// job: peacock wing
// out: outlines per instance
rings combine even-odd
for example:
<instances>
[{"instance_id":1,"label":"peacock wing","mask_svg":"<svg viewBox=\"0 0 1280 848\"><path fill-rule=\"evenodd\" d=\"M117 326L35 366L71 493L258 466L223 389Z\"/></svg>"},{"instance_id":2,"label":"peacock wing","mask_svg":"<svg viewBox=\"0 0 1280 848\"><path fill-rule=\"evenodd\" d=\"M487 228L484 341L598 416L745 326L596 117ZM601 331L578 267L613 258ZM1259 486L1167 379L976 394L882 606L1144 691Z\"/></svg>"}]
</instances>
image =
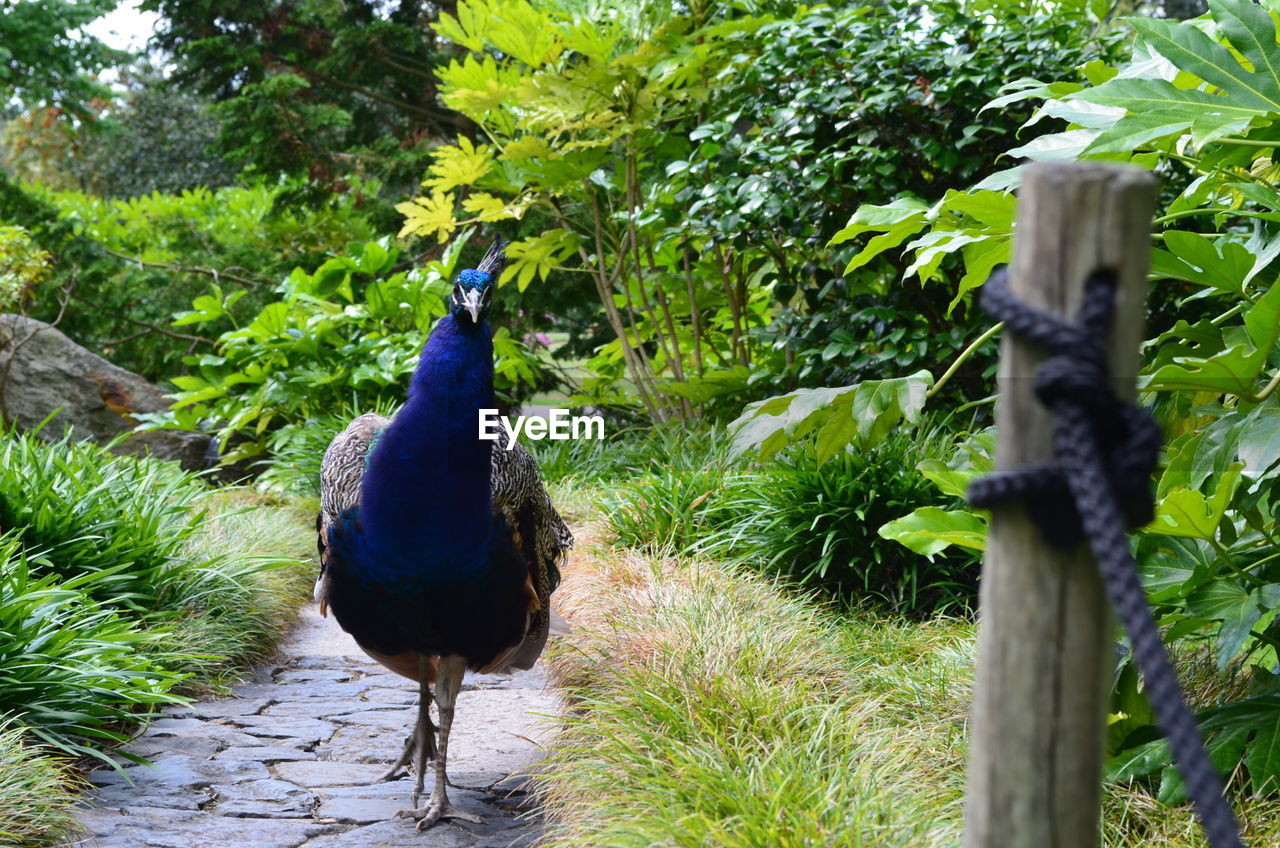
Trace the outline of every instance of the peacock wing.
<instances>
[{"instance_id":1,"label":"peacock wing","mask_svg":"<svg viewBox=\"0 0 1280 848\"><path fill-rule=\"evenodd\" d=\"M491 452L491 487L493 508L500 512L513 533L514 542L522 551L529 566L526 590L530 593L529 624L524 641L490 665L490 670L531 667L540 654L550 631L567 632L566 624L551 610L550 597L560 581L560 568L574 540L571 532L554 506L542 483L534 456L517 442L508 451L505 432Z\"/></svg>"},{"instance_id":2,"label":"peacock wing","mask_svg":"<svg viewBox=\"0 0 1280 848\"><path fill-rule=\"evenodd\" d=\"M326 450L321 463L321 508L316 521L318 537L317 544L321 571L316 584L316 598L320 601L322 615L327 614L327 581L325 575L328 557L328 540L331 527L337 522L343 511L359 504L361 483L365 470L368 453L379 435L390 423L390 419L380 415L369 413L357 417L340 433L334 438Z\"/></svg>"}]
</instances>

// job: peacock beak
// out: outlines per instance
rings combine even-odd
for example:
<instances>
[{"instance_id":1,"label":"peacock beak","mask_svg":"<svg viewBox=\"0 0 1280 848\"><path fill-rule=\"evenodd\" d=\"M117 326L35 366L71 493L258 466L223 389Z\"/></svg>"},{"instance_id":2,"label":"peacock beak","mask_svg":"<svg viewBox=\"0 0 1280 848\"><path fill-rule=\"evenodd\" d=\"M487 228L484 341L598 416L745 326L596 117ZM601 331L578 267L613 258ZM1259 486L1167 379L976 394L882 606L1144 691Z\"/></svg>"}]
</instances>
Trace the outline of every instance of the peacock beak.
<instances>
[{"instance_id":1,"label":"peacock beak","mask_svg":"<svg viewBox=\"0 0 1280 848\"><path fill-rule=\"evenodd\" d=\"M462 293L462 305L469 313L476 324L480 322L480 314L482 307L482 291L478 289L464 289Z\"/></svg>"}]
</instances>

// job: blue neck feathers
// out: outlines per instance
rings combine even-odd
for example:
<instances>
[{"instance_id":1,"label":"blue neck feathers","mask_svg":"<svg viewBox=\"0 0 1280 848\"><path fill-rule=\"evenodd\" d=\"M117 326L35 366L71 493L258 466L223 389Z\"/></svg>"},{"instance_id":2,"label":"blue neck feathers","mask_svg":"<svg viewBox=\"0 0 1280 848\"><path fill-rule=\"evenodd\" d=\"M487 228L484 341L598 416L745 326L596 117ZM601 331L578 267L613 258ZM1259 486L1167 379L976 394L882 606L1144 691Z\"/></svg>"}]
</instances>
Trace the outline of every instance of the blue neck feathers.
<instances>
[{"instance_id":1,"label":"blue neck feathers","mask_svg":"<svg viewBox=\"0 0 1280 848\"><path fill-rule=\"evenodd\" d=\"M407 402L385 431L370 456L361 491L360 522L363 528L358 570L387 578L451 582L486 564L492 523L490 505L490 442L478 439L478 409L494 406L492 343L487 321L474 326L469 319L447 314L437 325L425 344L411 384Z\"/></svg>"}]
</instances>

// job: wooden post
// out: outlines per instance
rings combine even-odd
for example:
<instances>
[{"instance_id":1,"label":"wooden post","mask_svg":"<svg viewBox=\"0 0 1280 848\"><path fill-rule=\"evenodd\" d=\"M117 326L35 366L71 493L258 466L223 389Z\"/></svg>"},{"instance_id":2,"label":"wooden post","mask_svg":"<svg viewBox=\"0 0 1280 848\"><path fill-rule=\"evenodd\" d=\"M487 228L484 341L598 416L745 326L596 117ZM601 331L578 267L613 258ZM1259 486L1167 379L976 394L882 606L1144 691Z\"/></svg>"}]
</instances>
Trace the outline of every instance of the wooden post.
<instances>
[{"instance_id":1,"label":"wooden post","mask_svg":"<svg viewBox=\"0 0 1280 848\"><path fill-rule=\"evenodd\" d=\"M1097 845L1107 700L1115 658L1114 624L1102 581L1086 547L1065 551L1047 546L1018 503L993 509L981 582L977 670L972 719L965 820L964 848L1085 848ZM1073 320L1081 304L1086 276L1098 267L1112 267L1119 273L1115 317L1107 345L1110 372L1120 398L1133 398L1142 332L1155 180L1146 170L1108 165L1040 163L1026 167L1019 195L1015 244L1009 275L1010 290L1020 301ZM1051 458L1053 432L1048 414L1033 396L1033 373L1046 356L1034 345L1007 334L1002 341L997 409L997 470L1014 470Z\"/></svg>"}]
</instances>

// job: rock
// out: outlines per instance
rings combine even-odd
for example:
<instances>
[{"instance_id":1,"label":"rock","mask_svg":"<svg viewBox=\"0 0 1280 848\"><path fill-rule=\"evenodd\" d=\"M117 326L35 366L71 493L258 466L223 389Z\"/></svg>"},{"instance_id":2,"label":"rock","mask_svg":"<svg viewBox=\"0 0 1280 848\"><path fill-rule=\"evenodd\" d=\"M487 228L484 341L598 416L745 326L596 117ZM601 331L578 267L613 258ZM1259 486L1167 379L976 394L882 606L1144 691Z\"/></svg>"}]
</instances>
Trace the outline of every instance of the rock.
<instances>
[{"instance_id":1,"label":"rock","mask_svg":"<svg viewBox=\"0 0 1280 848\"><path fill-rule=\"evenodd\" d=\"M288 761L308 761L317 759L317 754L298 747L292 747L281 745L265 745L252 747L238 747L228 748L216 755L213 759L220 760L248 760L269 765L276 763Z\"/></svg>"},{"instance_id":2,"label":"rock","mask_svg":"<svg viewBox=\"0 0 1280 848\"><path fill-rule=\"evenodd\" d=\"M306 744L315 744L330 737L334 732L335 726L329 722L308 718L284 717L273 715L254 715L229 718L229 721L243 728L245 733L258 737L273 738L292 738L301 740Z\"/></svg>"},{"instance_id":3,"label":"rock","mask_svg":"<svg viewBox=\"0 0 1280 848\"><path fill-rule=\"evenodd\" d=\"M276 675L276 683L289 683L318 681L341 682L351 680L355 675L351 672L346 670L330 668L321 668L317 669L297 669L284 671Z\"/></svg>"},{"instance_id":4,"label":"rock","mask_svg":"<svg viewBox=\"0 0 1280 848\"><path fill-rule=\"evenodd\" d=\"M274 703L274 699L263 697L257 698L233 698L224 700L200 702L193 704L189 709L190 715L202 718L225 718L257 715ZM173 717L184 717L176 715Z\"/></svg>"},{"instance_id":5,"label":"rock","mask_svg":"<svg viewBox=\"0 0 1280 848\"><path fill-rule=\"evenodd\" d=\"M267 778L235 784L215 784L211 787L217 800L216 812L220 815L236 817L295 818L309 816L317 800L314 794L292 783L276 779Z\"/></svg>"},{"instance_id":6,"label":"rock","mask_svg":"<svg viewBox=\"0 0 1280 848\"><path fill-rule=\"evenodd\" d=\"M136 427L132 414L159 412L169 407L164 391L140 376L113 364L78 345L55 327L20 315L0 314L0 375L8 368L8 380L0 389L8 417L21 429L33 429L52 413L58 412L39 434L45 439L60 438L66 428L72 428L73 436L103 443ZM150 454L162 459L178 461L187 470L203 470L211 465L206 458L211 439L208 435L172 430L132 434L114 450L118 453L133 455Z\"/></svg>"},{"instance_id":7,"label":"rock","mask_svg":"<svg viewBox=\"0 0 1280 848\"><path fill-rule=\"evenodd\" d=\"M358 699L337 699L335 700L310 700L299 702L290 702L274 704L264 711L265 716L277 717L283 720L306 719L329 719L383 705L377 704L368 704Z\"/></svg>"},{"instance_id":8,"label":"rock","mask_svg":"<svg viewBox=\"0 0 1280 848\"><path fill-rule=\"evenodd\" d=\"M137 806L121 810L95 810L83 812L81 819L95 836L87 842L95 848L196 848L200 846L225 846L229 848L296 848L311 838L338 831L339 826L310 822L221 816L201 811L181 811Z\"/></svg>"},{"instance_id":9,"label":"rock","mask_svg":"<svg viewBox=\"0 0 1280 848\"><path fill-rule=\"evenodd\" d=\"M275 768L277 777L309 788L339 785L374 781L387 771L387 766L319 761L312 762L290 762L278 764Z\"/></svg>"},{"instance_id":10,"label":"rock","mask_svg":"<svg viewBox=\"0 0 1280 848\"><path fill-rule=\"evenodd\" d=\"M253 746L262 744L257 737L229 725L192 718L164 718L152 722L143 738L148 739L174 737L188 742L211 741L218 743L223 747L236 746Z\"/></svg>"},{"instance_id":11,"label":"rock","mask_svg":"<svg viewBox=\"0 0 1280 848\"><path fill-rule=\"evenodd\" d=\"M426 832L415 831L415 822L407 819L392 819L348 830L342 833L321 836L306 843L306 848L409 848L419 845L423 848L472 848L476 843L475 835L462 828L449 822L440 823Z\"/></svg>"},{"instance_id":12,"label":"rock","mask_svg":"<svg viewBox=\"0 0 1280 848\"><path fill-rule=\"evenodd\" d=\"M227 784L270 777L267 768L260 763L247 761L225 762L202 760L180 755L156 759L152 766L134 765L120 771L102 770L92 773L88 779L99 788L97 803L113 807L130 807L143 797L150 806L189 810L202 809L212 798L211 786L215 783Z\"/></svg>"}]
</instances>

